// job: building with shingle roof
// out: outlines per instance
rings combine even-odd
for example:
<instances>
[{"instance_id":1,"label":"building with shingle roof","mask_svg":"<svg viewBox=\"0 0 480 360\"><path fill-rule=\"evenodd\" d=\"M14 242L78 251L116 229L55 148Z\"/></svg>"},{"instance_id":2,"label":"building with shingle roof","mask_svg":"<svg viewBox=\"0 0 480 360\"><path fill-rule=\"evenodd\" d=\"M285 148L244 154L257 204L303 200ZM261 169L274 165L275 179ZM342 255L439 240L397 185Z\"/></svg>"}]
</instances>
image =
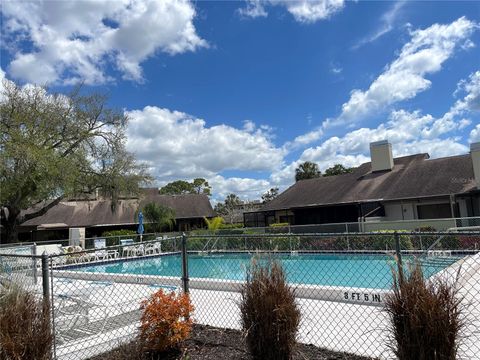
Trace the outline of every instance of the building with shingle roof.
<instances>
[{"instance_id":1,"label":"building with shingle roof","mask_svg":"<svg viewBox=\"0 0 480 360\"><path fill-rule=\"evenodd\" d=\"M63 201L50 209L43 215L29 220L21 224L19 231L24 232L48 230L52 231L65 230L68 235L68 228L85 228L89 236L99 235L106 230L125 229L137 230L136 212L147 204L153 202L171 208L175 212L176 230L185 231L205 227L203 217L210 218L216 216L207 195L200 194L160 195L157 188L142 189L140 197L122 198L112 208L112 200L91 198L93 199Z\"/></svg>"},{"instance_id":2,"label":"building with shingle roof","mask_svg":"<svg viewBox=\"0 0 480 360\"><path fill-rule=\"evenodd\" d=\"M424 219L432 219L480 216L480 143L472 144L470 153L463 155L432 159L425 153L393 158L391 145L387 140L370 144L372 161L362 164L350 173L298 181L273 200L266 204L260 211L244 214L244 222L246 226L267 226L273 223L287 222L293 225L336 223L369 221L373 219L377 221L390 221Z\"/></svg>"}]
</instances>

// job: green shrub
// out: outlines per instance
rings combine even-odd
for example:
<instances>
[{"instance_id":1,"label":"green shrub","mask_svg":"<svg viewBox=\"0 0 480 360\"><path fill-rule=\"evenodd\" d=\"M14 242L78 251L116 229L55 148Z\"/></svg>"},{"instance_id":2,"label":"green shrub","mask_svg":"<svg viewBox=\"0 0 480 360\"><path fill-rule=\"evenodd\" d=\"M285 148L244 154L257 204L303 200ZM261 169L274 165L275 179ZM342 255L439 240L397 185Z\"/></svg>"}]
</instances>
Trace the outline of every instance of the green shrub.
<instances>
[{"instance_id":1,"label":"green shrub","mask_svg":"<svg viewBox=\"0 0 480 360\"><path fill-rule=\"evenodd\" d=\"M286 360L291 358L296 341L296 336L300 321L300 311L295 301L294 291L287 285L285 274L280 264L275 261L269 261L266 265L262 266L254 260L247 274L247 281L241 292L241 301L240 306L242 327L245 334L248 347L254 359L271 360Z\"/></svg>"},{"instance_id":2,"label":"green shrub","mask_svg":"<svg viewBox=\"0 0 480 360\"><path fill-rule=\"evenodd\" d=\"M396 231L399 235L400 243L401 250L413 250L413 245L409 235L402 235L401 233L407 231L403 230L396 230L398 231L390 230L383 230L381 231L377 231L378 235L371 236L371 242L370 246L371 246L373 250L386 250L384 249L393 250L396 248L395 239L394 235Z\"/></svg>"},{"instance_id":3,"label":"green shrub","mask_svg":"<svg viewBox=\"0 0 480 360\"><path fill-rule=\"evenodd\" d=\"M390 347L399 360L455 360L459 343L460 333L464 326L461 299L456 288L456 284L450 284L446 281L440 279L435 282L426 282L418 263L410 270L407 278L402 271L394 273L394 279L393 294L386 298L385 307L389 317Z\"/></svg>"},{"instance_id":4,"label":"green shrub","mask_svg":"<svg viewBox=\"0 0 480 360\"><path fill-rule=\"evenodd\" d=\"M125 229L119 229L121 230L116 230L106 231L102 233L102 237L108 237L121 236L119 237L125 236L129 236L138 234L135 232L137 231Z\"/></svg>"},{"instance_id":5,"label":"green shrub","mask_svg":"<svg viewBox=\"0 0 480 360\"><path fill-rule=\"evenodd\" d=\"M233 228L222 228L217 231L217 234L222 235L237 235L244 234L244 229L242 228L237 228L231 227Z\"/></svg>"},{"instance_id":6,"label":"green shrub","mask_svg":"<svg viewBox=\"0 0 480 360\"><path fill-rule=\"evenodd\" d=\"M243 228L243 224L239 223L240 224L227 224L223 223L220 227L220 229L236 229Z\"/></svg>"},{"instance_id":7,"label":"green shrub","mask_svg":"<svg viewBox=\"0 0 480 360\"><path fill-rule=\"evenodd\" d=\"M440 241L439 248L447 250L452 250L461 248L460 247L460 242L458 236L454 235L448 235L441 239Z\"/></svg>"},{"instance_id":8,"label":"green shrub","mask_svg":"<svg viewBox=\"0 0 480 360\"><path fill-rule=\"evenodd\" d=\"M101 236L106 238L106 246L114 246L119 245L119 239L131 237L135 238L137 235L136 231L132 230L124 229L122 229L118 230L104 231Z\"/></svg>"},{"instance_id":9,"label":"green shrub","mask_svg":"<svg viewBox=\"0 0 480 360\"><path fill-rule=\"evenodd\" d=\"M276 223L270 224L269 228L270 227L287 227L287 228L291 225L287 222L283 222L285 223Z\"/></svg>"},{"instance_id":10,"label":"green shrub","mask_svg":"<svg viewBox=\"0 0 480 360\"><path fill-rule=\"evenodd\" d=\"M8 288L0 287L0 359L17 360L29 359L42 360L51 359L51 349L53 342L53 337L50 324L50 311L48 303L37 299L33 294L15 286L9 286Z\"/></svg>"}]
</instances>

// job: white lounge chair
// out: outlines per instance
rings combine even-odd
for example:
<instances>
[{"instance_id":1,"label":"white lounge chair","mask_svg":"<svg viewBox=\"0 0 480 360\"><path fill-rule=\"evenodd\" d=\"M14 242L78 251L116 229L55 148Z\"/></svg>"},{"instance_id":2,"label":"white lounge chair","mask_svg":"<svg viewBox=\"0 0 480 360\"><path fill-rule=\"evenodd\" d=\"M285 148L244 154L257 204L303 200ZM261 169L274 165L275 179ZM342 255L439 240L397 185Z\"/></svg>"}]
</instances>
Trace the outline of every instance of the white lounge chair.
<instances>
[{"instance_id":1,"label":"white lounge chair","mask_svg":"<svg viewBox=\"0 0 480 360\"><path fill-rule=\"evenodd\" d=\"M133 239L122 239L121 242L121 246L123 246L122 251L122 256L135 256L144 255L145 253L145 248L143 244L138 245L134 245ZM129 246L124 246L127 245Z\"/></svg>"},{"instance_id":2,"label":"white lounge chair","mask_svg":"<svg viewBox=\"0 0 480 360\"><path fill-rule=\"evenodd\" d=\"M160 254L161 252L161 243L162 242L158 241L156 243L150 244L145 247L145 255L150 254ZM159 239L158 237L157 240Z\"/></svg>"},{"instance_id":3,"label":"white lounge chair","mask_svg":"<svg viewBox=\"0 0 480 360\"><path fill-rule=\"evenodd\" d=\"M36 245L36 255L40 255L47 254L48 256L57 255L65 255L66 253L62 245L60 244L47 244L45 245ZM66 263L67 257L65 256L56 256L52 257L52 264L55 265L62 265Z\"/></svg>"},{"instance_id":4,"label":"white lounge chair","mask_svg":"<svg viewBox=\"0 0 480 360\"><path fill-rule=\"evenodd\" d=\"M110 250L106 249L106 239L102 238L98 239L94 239L94 246L96 250L95 252L91 254L94 260L102 260L113 259L117 257L118 255L118 251L116 250Z\"/></svg>"},{"instance_id":5,"label":"white lounge chair","mask_svg":"<svg viewBox=\"0 0 480 360\"><path fill-rule=\"evenodd\" d=\"M56 311L55 324L60 336L69 332L77 327L85 325L93 321L100 321L101 325L98 332L102 332L108 319L109 309L108 304L104 304L100 301L109 297L114 288L113 282L108 282L92 281L85 285L81 286L73 284L63 291L56 295L59 300Z\"/></svg>"},{"instance_id":6,"label":"white lounge chair","mask_svg":"<svg viewBox=\"0 0 480 360\"><path fill-rule=\"evenodd\" d=\"M122 247L122 256L129 256L136 253L136 247L132 244L134 244L134 240L132 239L122 239L120 240L120 244Z\"/></svg>"}]
</instances>

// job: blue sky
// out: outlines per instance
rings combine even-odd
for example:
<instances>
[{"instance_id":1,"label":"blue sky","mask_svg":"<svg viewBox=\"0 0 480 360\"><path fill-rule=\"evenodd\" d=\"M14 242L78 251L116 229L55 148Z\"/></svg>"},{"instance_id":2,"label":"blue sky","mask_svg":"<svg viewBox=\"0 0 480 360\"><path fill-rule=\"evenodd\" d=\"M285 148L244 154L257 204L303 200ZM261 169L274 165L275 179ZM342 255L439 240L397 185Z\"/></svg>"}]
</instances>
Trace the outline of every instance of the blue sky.
<instances>
[{"instance_id":1,"label":"blue sky","mask_svg":"<svg viewBox=\"0 0 480 360\"><path fill-rule=\"evenodd\" d=\"M74 1L2 1L1 76L23 83L48 84L51 90L63 92L79 81L85 82L87 90L109 92L111 105L124 109L130 117L127 147L149 166L159 185L174 179L208 178L213 187L214 199L220 199L231 191L247 199L255 199L272 186L284 188L293 183L294 168L304 161L316 161L322 169L337 163L354 166L369 160L368 142L389 138L396 156L428 151L433 158L468 152L469 143L480 139L480 3L475 1L435 2L388 2L327 0L319 1L173 1L120 0Z\"/></svg>"}]
</instances>

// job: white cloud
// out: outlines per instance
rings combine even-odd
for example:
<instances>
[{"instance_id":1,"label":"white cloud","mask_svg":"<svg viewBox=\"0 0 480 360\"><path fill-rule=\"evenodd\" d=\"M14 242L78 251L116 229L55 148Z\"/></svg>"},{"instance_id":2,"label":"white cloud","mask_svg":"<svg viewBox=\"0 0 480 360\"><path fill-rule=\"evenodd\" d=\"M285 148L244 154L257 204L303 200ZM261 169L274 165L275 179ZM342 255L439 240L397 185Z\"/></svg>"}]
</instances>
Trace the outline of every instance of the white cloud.
<instances>
[{"instance_id":1,"label":"white cloud","mask_svg":"<svg viewBox=\"0 0 480 360\"><path fill-rule=\"evenodd\" d=\"M458 87L456 93L463 91L467 94L464 99L456 103L456 108L460 111L465 110L476 111L480 111L480 71L476 71L469 76L469 78L460 82Z\"/></svg>"},{"instance_id":2,"label":"white cloud","mask_svg":"<svg viewBox=\"0 0 480 360\"><path fill-rule=\"evenodd\" d=\"M334 74L334 75L338 75L342 73L343 69L340 65L333 62L331 62L330 65L330 72Z\"/></svg>"},{"instance_id":3,"label":"white cloud","mask_svg":"<svg viewBox=\"0 0 480 360\"><path fill-rule=\"evenodd\" d=\"M476 71L470 75L468 79L460 81L457 88L456 95L460 92L466 92L465 96L461 99L457 100L447 113L446 113L440 118L434 121L430 128L424 129L422 135L426 138L433 138L453 130L465 128L471 124L471 120L460 117L472 112L480 111L480 71Z\"/></svg>"},{"instance_id":4,"label":"white cloud","mask_svg":"<svg viewBox=\"0 0 480 360\"><path fill-rule=\"evenodd\" d=\"M18 79L37 84L52 83L69 83L84 81L89 84L103 83L112 79L105 74L105 68L111 64L122 73L123 78L138 81L143 81L141 63L159 51L174 55L207 46L207 42L199 37L193 24L196 13L193 4L187 0L140 0L132 2L128 0L68 1L46 1L24 2L9 1L2 3L2 13L5 18L2 28L2 39L6 47L14 52L13 59L8 68L10 75ZM29 51L17 50L19 43L30 43Z\"/></svg>"},{"instance_id":5,"label":"white cloud","mask_svg":"<svg viewBox=\"0 0 480 360\"><path fill-rule=\"evenodd\" d=\"M217 175L212 177L208 180L213 189L215 194L215 198L220 199L225 198L228 194L233 193L239 196L243 200L252 200L259 199L261 195L271 188L270 181L263 179L244 178L234 177L226 178L220 175Z\"/></svg>"},{"instance_id":6,"label":"white cloud","mask_svg":"<svg viewBox=\"0 0 480 360\"><path fill-rule=\"evenodd\" d=\"M127 132L128 138L127 147L130 151L134 152L139 160L144 161L150 166L154 176L161 181L182 178L204 177L210 178L225 170L252 171L270 171L279 167L283 162L284 151L276 147L262 128L256 129L251 125L248 131L225 125L207 127L205 121L181 112L155 107L146 107L142 110L135 110L127 113L130 119Z\"/></svg>"},{"instance_id":7,"label":"white cloud","mask_svg":"<svg viewBox=\"0 0 480 360\"><path fill-rule=\"evenodd\" d=\"M238 11L242 16L255 18L258 17L266 17L268 14L266 10L266 6L282 6L286 8L289 13L293 16L296 21L303 23L313 23L322 20L327 19L344 8L344 0L299 0L295 1L283 0L247 0L246 7L238 9Z\"/></svg>"},{"instance_id":8,"label":"white cloud","mask_svg":"<svg viewBox=\"0 0 480 360\"><path fill-rule=\"evenodd\" d=\"M452 56L457 46L463 44L473 32L478 25L463 17L447 25L435 24L425 29L411 32L412 39L403 46L397 59L387 66L384 72L374 80L366 91L356 89L352 91L350 99L342 105L342 112L338 118L325 121L323 125L328 126L355 122L392 104L415 97L418 93L428 89L432 83L425 76L439 71L446 60Z\"/></svg>"},{"instance_id":9,"label":"white cloud","mask_svg":"<svg viewBox=\"0 0 480 360\"><path fill-rule=\"evenodd\" d=\"M360 128L352 131L341 137L331 137L318 146L305 149L299 159L272 173L270 178L272 183L285 186L293 182L296 166L305 161L317 162L321 171L337 163L347 166L357 166L362 163L370 161L369 152L369 146L370 142L387 139L392 143L394 156L402 156L420 153L429 153L431 157L441 157L464 153L469 149L463 144L460 137L455 137L455 132L463 129L471 124L470 120L460 117L476 109L476 102L471 100L476 98L477 90L477 78L479 71L470 76L468 81L461 81L462 86L468 92L463 99L459 100L440 118L436 118L429 114L423 116L420 111L409 112L404 110L392 111L388 122L379 124L376 128ZM470 142L480 141L480 124L470 132Z\"/></svg>"},{"instance_id":10,"label":"white cloud","mask_svg":"<svg viewBox=\"0 0 480 360\"><path fill-rule=\"evenodd\" d=\"M247 3L245 8L240 8L237 10L240 15L244 17L256 18L259 17L267 17L268 15L267 11L265 9L263 2L263 0L246 0L246 4Z\"/></svg>"},{"instance_id":11,"label":"white cloud","mask_svg":"<svg viewBox=\"0 0 480 360\"><path fill-rule=\"evenodd\" d=\"M5 75L5 73L1 67L0 68L0 101L2 98L2 96L4 88L4 82L7 81Z\"/></svg>"},{"instance_id":12,"label":"white cloud","mask_svg":"<svg viewBox=\"0 0 480 360\"><path fill-rule=\"evenodd\" d=\"M325 159L329 159L338 155L354 155L358 154L369 155L369 142L387 139L394 145L394 151L397 156L413 154L420 152L429 152L432 157L441 157L456 154L467 149L458 138L452 136L454 132L465 127L465 119L456 119L451 110L438 119L429 114L423 116L419 111L409 112L402 109L391 113L388 122L382 123L375 128L361 128L350 132L341 138L335 137L330 138L317 147L306 149L300 159L314 161ZM450 134L450 137L444 138L442 137Z\"/></svg>"},{"instance_id":13,"label":"white cloud","mask_svg":"<svg viewBox=\"0 0 480 360\"><path fill-rule=\"evenodd\" d=\"M469 142L472 143L476 142L480 142L480 124L477 124L475 128L471 130L469 138Z\"/></svg>"},{"instance_id":14,"label":"white cloud","mask_svg":"<svg viewBox=\"0 0 480 360\"><path fill-rule=\"evenodd\" d=\"M255 131L256 127L255 123L253 121L249 120L244 120L243 124L243 128L245 131L250 133Z\"/></svg>"},{"instance_id":15,"label":"white cloud","mask_svg":"<svg viewBox=\"0 0 480 360\"><path fill-rule=\"evenodd\" d=\"M344 0L330 0L312 1L304 0L302 1L291 1L287 2L287 9L294 17L296 21L307 23L311 23L328 18L332 15L343 9L344 5Z\"/></svg>"},{"instance_id":16,"label":"white cloud","mask_svg":"<svg viewBox=\"0 0 480 360\"><path fill-rule=\"evenodd\" d=\"M351 48L355 50L359 48L366 44L373 42L393 30L396 20L401 10L406 3L406 1L400 1L394 3L392 7L386 12L382 16L380 20L381 23L378 29L376 29L374 33L368 36L363 38L356 44Z\"/></svg>"},{"instance_id":17,"label":"white cloud","mask_svg":"<svg viewBox=\"0 0 480 360\"><path fill-rule=\"evenodd\" d=\"M289 150L291 150L299 147L300 146L309 144L319 139L320 139L323 134L323 130L319 128L317 128L307 133L297 136L293 141L289 141L284 144L284 149Z\"/></svg>"}]
</instances>

